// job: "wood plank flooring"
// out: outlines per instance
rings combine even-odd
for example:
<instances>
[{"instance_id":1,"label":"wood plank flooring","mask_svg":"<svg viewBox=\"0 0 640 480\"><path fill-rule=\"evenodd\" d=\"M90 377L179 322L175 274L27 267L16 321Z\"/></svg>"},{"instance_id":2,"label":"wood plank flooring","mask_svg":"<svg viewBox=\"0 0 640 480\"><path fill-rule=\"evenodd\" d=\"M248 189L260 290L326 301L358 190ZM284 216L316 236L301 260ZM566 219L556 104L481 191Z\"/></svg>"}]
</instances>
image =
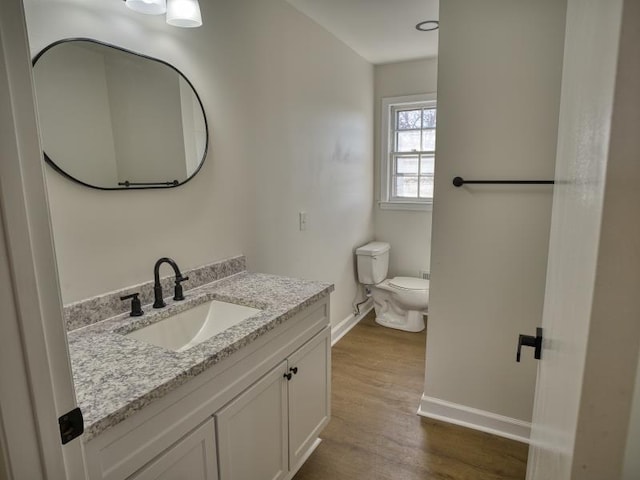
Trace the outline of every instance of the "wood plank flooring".
<instances>
[{"instance_id":1,"label":"wood plank flooring","mask_svg":"<svg viewBox=\"0 0 640 480\"><path fill-rule=\"evenodd\" d=\"M521 443L441 422L420 417L416 413L424 385L425 332L418 334L399 331L376 325L372 312L333 347L332 420L321 435L323 441L295 476L294 480L388 480L439 479L472 480L525 479L527 446Z\"/></svg>"}]
</instances>

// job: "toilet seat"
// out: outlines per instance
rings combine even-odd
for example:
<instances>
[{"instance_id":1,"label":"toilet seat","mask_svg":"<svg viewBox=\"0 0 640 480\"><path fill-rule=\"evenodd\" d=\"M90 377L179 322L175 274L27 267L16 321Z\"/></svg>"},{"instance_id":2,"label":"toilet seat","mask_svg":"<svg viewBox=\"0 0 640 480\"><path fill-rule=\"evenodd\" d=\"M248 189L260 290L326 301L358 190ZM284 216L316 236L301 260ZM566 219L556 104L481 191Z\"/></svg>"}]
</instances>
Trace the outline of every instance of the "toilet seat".
<instances>
[{"instance_id":1,"label":"toilet seat","mask_svg":"<svg viewBox=\"0 0 640 480\"><path fill-rule=\"evenodd\" d=\"M392 279L388 280L389 286L395 289L409 291L425 291L429 290L429 280L412 277L395 277Z\"/></svg>"}]
</instances>

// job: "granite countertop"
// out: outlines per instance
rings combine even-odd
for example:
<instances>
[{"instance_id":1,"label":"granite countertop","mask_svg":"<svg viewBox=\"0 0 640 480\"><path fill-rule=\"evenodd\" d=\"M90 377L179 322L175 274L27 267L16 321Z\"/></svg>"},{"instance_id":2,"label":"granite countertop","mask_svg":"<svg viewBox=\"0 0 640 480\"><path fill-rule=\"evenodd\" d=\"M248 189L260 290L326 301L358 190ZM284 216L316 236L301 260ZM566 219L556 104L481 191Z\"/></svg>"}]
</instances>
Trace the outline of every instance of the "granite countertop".
<instances>
[{"instance_id":1,"label":"granite countertop","mask_svg":"<svg viewBox=\"0 0 640 480\"><path fill-rule=\"evenodd\" d=\"M68 332L69 348L78 405L83 413L85 425L84 442L88 441L227 357L287 320L306 307L329 294L334 288L332 284L264 274L241 272L185 292L185 300L178 302L166 299L167 307L155 311L150 305L144 306L145 314L141 317L134 317L124 314ZM262 311L185 352L176 352L123 336L127 333L213 299L254 307Z\"/></svg>"}]
</instances>

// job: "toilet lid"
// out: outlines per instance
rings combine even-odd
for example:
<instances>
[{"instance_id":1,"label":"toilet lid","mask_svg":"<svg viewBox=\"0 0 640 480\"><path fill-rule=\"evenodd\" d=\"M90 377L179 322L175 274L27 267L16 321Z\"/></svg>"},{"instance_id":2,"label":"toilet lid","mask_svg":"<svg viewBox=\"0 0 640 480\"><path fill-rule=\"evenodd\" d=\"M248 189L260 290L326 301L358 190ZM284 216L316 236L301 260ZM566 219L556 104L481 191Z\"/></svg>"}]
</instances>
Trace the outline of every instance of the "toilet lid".
<instances>
[{"instance_id":1,"label":"toilet lid","mask_svg":"<svg viewBox=\"0 0 640 480\"><path fill-rule=\"evenodd\" d=\"M389 284L394 287L407 290L429 290L429 280L412 277L395 277L389 281Z\"/></svg>"}]
</instances>

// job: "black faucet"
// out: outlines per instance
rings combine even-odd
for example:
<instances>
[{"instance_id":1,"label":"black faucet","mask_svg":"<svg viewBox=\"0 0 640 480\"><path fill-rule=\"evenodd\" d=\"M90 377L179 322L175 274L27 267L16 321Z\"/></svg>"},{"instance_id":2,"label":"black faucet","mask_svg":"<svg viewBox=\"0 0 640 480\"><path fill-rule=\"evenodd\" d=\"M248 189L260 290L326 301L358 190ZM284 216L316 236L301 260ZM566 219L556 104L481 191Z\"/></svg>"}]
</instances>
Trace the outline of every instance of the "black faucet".
<instances>
[{"instance_id":1,"label":"black faucet","mask_svg":"<svg viewBox=\"0 0 640 480\"><path fill-rule=\"evenodd\" d=\"M181 283L189 278L182 275L178 266L175 261L170 258L164 257L157 261L154 267L154 301L153 308L161 308L167 305L166 304L163 299L162 287L160 283L159 271L160 267L163 263L167 263L174 269L175 277L174 300L178 301L181 300L185 300Z\"/></svg>"}]
</instances>

